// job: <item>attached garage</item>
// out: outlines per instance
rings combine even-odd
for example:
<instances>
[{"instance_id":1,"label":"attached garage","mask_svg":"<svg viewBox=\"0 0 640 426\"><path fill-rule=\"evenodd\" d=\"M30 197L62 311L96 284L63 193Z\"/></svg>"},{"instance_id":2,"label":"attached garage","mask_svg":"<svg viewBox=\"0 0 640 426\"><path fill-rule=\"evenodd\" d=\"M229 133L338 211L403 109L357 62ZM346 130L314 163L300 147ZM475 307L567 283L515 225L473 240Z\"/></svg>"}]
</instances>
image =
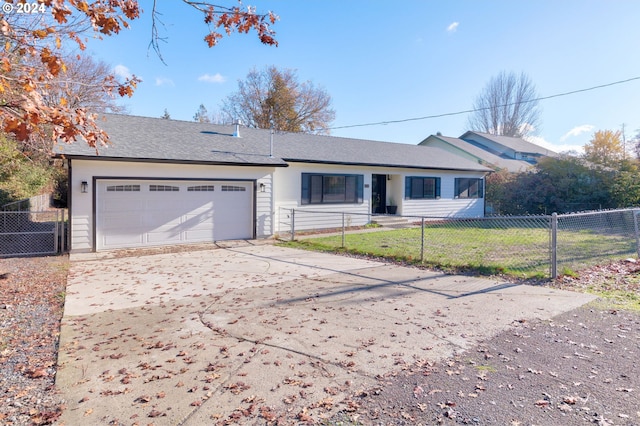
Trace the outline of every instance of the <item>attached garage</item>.
<instances>
[{"instance_id":1,"label":"attached garage","mask_svg":"<svg viewBox=\"0 0 640 426\"><path fill-rule=\"evenodd\" d=\"M96 222L96 250L104 250L174 244L208 242L236 239L254 239L254 205L254 182L247 181L116 179L97 179L95 184Z\"/></svg>"},{"instance_id":2,"label":"attached garage","mask_svg":"<svg viewBox=\"0 0 640 426\"><path fill-rule=\"evenodd\" d=\"M72 144L58 143L55 148L58 157L64 159L68 174L69 242L72 253L242 239L263 239L290 232L294 221L289 209L348 213L350 224L369 221L373 196L371 184L374 176L384 178L387 198L399 198L399 213L420 215L438 212L439 217L478 217L484 213L484 199L480 196L463 198L454 196L454 183L457 179L480 180L491 169L437 148L297 133L279 132L245 127L110 114L103 114L97 123L109 136L109 144L93 147L79 141ZM424 200L404 199L406 178L442 180L442 196ZM308 215L308 228L341 226L339 220L313 219ZM309 175L319 182L309 197ZM301 215L296 215L296 230L306 227ZM357 215L356 223L351 215Z\"/></svg>"}]
</instances>

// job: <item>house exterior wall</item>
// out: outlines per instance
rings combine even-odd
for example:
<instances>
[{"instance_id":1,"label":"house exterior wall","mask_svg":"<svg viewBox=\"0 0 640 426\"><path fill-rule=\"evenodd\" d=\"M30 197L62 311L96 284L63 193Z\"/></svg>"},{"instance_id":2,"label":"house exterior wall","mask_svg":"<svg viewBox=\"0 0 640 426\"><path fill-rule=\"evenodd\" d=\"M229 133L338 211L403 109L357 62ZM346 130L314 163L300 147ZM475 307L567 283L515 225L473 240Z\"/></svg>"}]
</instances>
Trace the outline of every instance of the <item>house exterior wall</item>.
<instances>
[{"instance_id":1,"label":"house exterior wall","mask_svg":"<svg viewBox=\"0 0 640 426\"><path fill-rule=\"evenodd\" d=\"M482 217L484 213L484 198L474 199L454 199L455 178L484 178L484 173L480 172L428 171L412 169L297 163L289 163L290 167L277 169L274 173L275 232L285 233L291 230L290 210L295 208L295 230L330 228L338 228L342 226L342 216L334 213L343 212L347 214L346 221L348 226L363 226L371 221L372 174L386 174L391 178L387 180L387 204L393 202L398 205L397 215L441 217ZM363 200L362 204L322 204L302 205L301 200L302 173L317 173L362 174L364 178ZM406 200L405 198L405 176L441 177L441 198L432 200Z\"/></svg>"},{"instance_id":2,"label":"house exterior wall","mask_svg":"<svg viewBox=\"0 0 640 426\"><path fill-rule=\"evenodd\" d=\"M484 198L466 199L458 199L454 198L455 185L455 178L483 178L483 173L438 171L431 172L409 171L405 176L441 177L441 195L439 199L426 199L418 200L404 199L404 190L405 178L402 179L403 197L401 209L401 214L405 216L444 218L450 217L463 218L471 218L484 216Z\"/></svg>"},{"instance_id":3,"label":"house exterior wall","mask_svg":"<svg viewBox=\"0 0 640 426\"><path fill-rule=\"evenodd\" d=\"M459 156L468 160L480 163L479 159L475 156L468 153L468 152L454 146L439 139L433 138L429 138L419 144L421 145L435 147L442 149L448 152Z\"/></svg>"},{"instance_id":4,"label":"house exterior wall","mask_svg":"<svg viewBox=\"0 0 640 426\"><path fill-rule=\"evenodd\" d=\"M255 180L257 189L255 195L255 206L256 238L263 238L269 237L274 234L273 221L273 202L272 193L274 168L200 165L108 161L71 159L71 176L69 184L69 193L71 201L71 252L88 252L93 250L94 244L93 238L94 216L93 206L94 196L93 177L116 177L138 179L150 178L177 179ZM81 184L84 180L89 183L88 193L81 193ZM260 189L260 183L264 183L264 193Z\"/></svg>"},{"instance_id":5,"label":"house exterior wall","mask_svg":"<svg viewBox=\"0 0 640 426\"><path fill-rule=\"evenodd\" d=\"M331 212L343 212L347 214L346 220L350 226L361 226L370 222L371 183L372 168L352 166L298 163L289 163L289 167L276 170L273 181L274 189L276 232L289 232L291 227L291 217L285 209L296 209L295 226L296 230L326 228L342 227L342 217ZM302 205L301 199L302 173L362 174L364 178L363 202L358 204L314 204ZM314 212L309 214L304 212ZM327 214L318 214L323 212Z\"/></svg>"}]
</instances>

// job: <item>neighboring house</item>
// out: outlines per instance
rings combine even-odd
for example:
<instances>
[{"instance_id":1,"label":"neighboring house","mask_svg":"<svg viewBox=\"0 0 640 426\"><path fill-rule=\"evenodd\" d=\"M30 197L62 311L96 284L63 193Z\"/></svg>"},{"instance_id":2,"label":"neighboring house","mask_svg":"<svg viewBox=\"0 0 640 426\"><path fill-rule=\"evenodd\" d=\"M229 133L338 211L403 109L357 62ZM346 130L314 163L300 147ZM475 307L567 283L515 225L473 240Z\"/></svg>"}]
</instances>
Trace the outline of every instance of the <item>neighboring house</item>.
<instances>
[{"instance_id":1,"label":"neighboring house","mask_svg":"<svg viewBox=\"0 0 640 426\"><path fill-rule=\"evenodd\" d=\"M492 168L496 170L507 170L513 172L525 171L537 163L541 157L554 157L558 154L520 138L492 135L480 132L468 131L458 138L448 137L440 135L431 135L419 144L423 146L437 147Z\"/></svg>"},{"instance_id":2,"label":"neighboring house","mask_svg":"<svg viewBox=\"0 0 640 426\"><path fill-rule=\"evenodd\" d=\"M72 252L93 251L134 247L241 239L269 238L280 232L289 231L287 211L346 212L351 225L363 225L369 222L372 214L382 213L393 198L398 214L437 217L481 217L484 211L484 177L491 169L440 149L422 146L293 133L273 133L267 130L122 115L106 114L101 126L110 136L111 144L96 151L80 141L69 145L60 142L56 150L58 156L66 159L69 173L69 203ZM309 215L296 216L296 229L339 226L339 222L319 218Z\"/></svg>"}]
</instances>

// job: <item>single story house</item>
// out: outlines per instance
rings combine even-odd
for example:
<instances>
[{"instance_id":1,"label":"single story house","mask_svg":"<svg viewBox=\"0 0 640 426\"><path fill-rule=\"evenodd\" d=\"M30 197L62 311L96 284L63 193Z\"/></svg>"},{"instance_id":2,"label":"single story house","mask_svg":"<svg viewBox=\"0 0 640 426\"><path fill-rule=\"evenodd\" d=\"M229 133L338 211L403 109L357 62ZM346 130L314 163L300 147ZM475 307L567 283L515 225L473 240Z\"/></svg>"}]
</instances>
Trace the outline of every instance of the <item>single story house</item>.
<instances>
[{"instance_id":1,"label":"single story house","mask_svg":"<svg viewBox=\"0 0 640 426\"><path fill-rule=\"evenodd\" d=\"M444 136L440 134L431 135L419 144L425 146L437 147L460 156L487 166L495 170L507 170L511 172L520 172L525 171L537 163L540 158L557 156L557 153L525 140L521 138L495 135L473 131L468 131L457 138Z\"/></svg>"},{"instance_id":2,"label":"single story house","mask_svg":"<svg viewBox=\"0 0 640 426\"><path fill-rule=\"evenodd\" d=\"M413 145L294 133L281 133L268 130L105 113L100 125L110 136L111 144L96 150L80 142L56 145L56 155L64 159L69 176L69 199L71 252L85 252L126 248L228 240L269 238L289 229L285 215L292 210L313 212L346 212L351 225L363 225L371 221L371 215L385 212L386 205L397 204L397 214L436 217L481 217L484 213L484 177L491 169L438 148ZM319 226L311 213L296 221L296 229ZM324 227L339 226L329 220Z\"/></svg>"}]
</instances>

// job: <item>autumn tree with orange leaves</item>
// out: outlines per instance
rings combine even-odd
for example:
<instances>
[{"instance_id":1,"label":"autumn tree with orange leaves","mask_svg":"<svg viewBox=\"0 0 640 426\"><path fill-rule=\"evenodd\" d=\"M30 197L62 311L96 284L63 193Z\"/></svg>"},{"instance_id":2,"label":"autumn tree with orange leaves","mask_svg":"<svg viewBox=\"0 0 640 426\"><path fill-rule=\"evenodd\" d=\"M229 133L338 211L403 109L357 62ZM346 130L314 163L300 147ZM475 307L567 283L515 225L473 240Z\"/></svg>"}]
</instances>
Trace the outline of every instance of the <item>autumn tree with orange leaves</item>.
<instances>
[{"instance_id":1,"label":"autumn tree with orange leaves","mask_svg":"<svg viewBox=\"0 0 640 426\"><path fill-rule=\"evenodd\" d=\"M24 149L48 152L57 141L69 143L81 139L93 148L108 143L108 135L100 129L96 114L86 107L76 105L62 95L56 104L46 102L55 84L68 75L67 59L70 52L77 51L78 61L83 55L88 36L102 37L116 35L141 16L143 12L137 0L39 0L37 11L29 1L35 13L16 13L20 7L25 11L27 2L21 0L4 0L3 13L0 17L0 46L2 53L0 60L0 130L14 137ZM235 6L227 7L204 1L180 0L185 4L199 11L208 29L203 41L210 47L215 46L225 35L255 31L263 45L277 45L271 25L278 19L272 12L260 14L252 7ZM135 75L123 81L110 74L98 83L101 91L111 96L131 97L140 81ZM154 0L151 12L153 19L150 35L152 47L159 53L158 42L161 38L156 27L159 3Z\"/></svg>"}]
</instances>

